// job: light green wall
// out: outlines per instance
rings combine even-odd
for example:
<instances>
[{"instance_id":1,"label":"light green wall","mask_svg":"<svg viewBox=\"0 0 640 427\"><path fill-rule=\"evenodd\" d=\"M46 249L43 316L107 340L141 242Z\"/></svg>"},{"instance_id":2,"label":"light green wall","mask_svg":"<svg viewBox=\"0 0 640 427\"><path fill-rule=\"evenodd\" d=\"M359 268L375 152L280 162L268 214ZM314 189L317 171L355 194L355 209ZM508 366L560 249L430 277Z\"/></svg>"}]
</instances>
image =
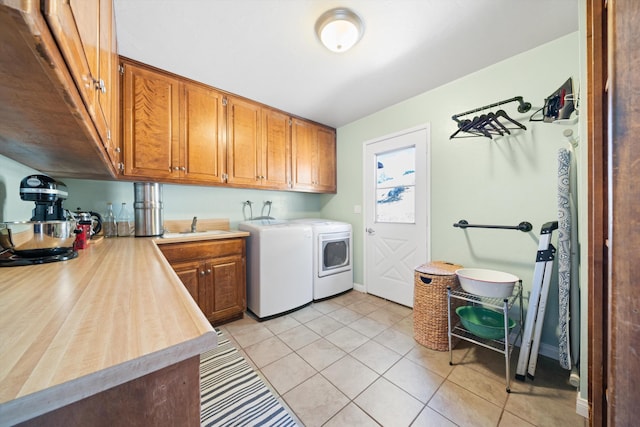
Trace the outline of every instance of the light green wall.
<instances>
[{"instance_id":1,"label":"light green wall","mask_svg":"<svg viewBox=\"0 0 640 427\"><path fill-rule=\"evenodd\" d=\"M32 202L25 202L20 199L19 194L20 181L26 176L38 172L12 160L0 155L0 220L2 222L27 220L31 218L31 212L34 206Z\"/></svg>"},{"instance_id":2,"label":"light green wall","mask_svg":"<svg viewBox=\"0 0 640 427\"><path fill-rule=\"evenodd\" d=\"M175 185L163 184L164 219L186 219L195 216L202 218L229 218L232 228L244 219L243 202L249 200L253 202L253 217L261 216L264 201L272 201L271 216L281 219L305 217L317 217L320 213L320 199L318 195L302 193L258 190L235 189L216 187ZM69 189L69 199L63 204L67 209L74 210L78 207L102 213L106 210L106 202L113 201L117 213L121 202L126 202L131 211L134 200L133 182L127 182L84 180L61 178ZM19 196L19 185L22 178L35 171L0 155L0 220L5 221L29 220L34 203L22 201ZM245 212L248 217L251 212L247 209Z\"/></svg>"},{"instance_id":3,"label":"light green wall","mask_svg":"<svg viewBox=\"0 0 640 427\"><path fill-rule=\"evenodd\" d=\"M322 215L351 222L354 228L354 251L355 281L364 285L363 258L363 215L354 213L354 205L363 205L363 174L362 155L364 142L425 123L431 124L431 157L428 161L431 177L430 239L432 259L455 262L470 267L482 267L508 271L522 278L527 296L531 286L541 224L557 219L557 153L559 148L570 146L562 134L566 127L554 124L528 122L530 115L543 105L545 99L569 77L573 77L575 89L579 87L579 34L573 33L393 106L337 129L338 151L338 195L323 197ZM515 96L522 96L534 105L530 113L518 114L515 103L504 106L508 114L526 125L528 130L516 135L490 140L486 138L448 139L457 128L450 116ZM532 222L534 229L529 233L506 230L470 229L464 231L451 225L461 219L467 219L470 223L515 225L522 221ZM558 315L557 298L549 298L542 342L557 348L556 328ZM557 296L557 278L549 294Z\"/></svg>"},{"instance_id":4,"label":"light green wall","mask_svg":"<svg viewBox=\"0 0 640 427\"><path fill-rule=\"evenodd\" d=\"M289 192L225 188L221 187L193 186L163 184L164 219L183 219L195 216L202 218L229 218L232 227L236 227L238 223L244 219L244 215L251 216L248 208L243 212L243 202L248 200L252 202L253 218L262 215L264 201L272 201L271 216L280 219L319 216L320 200L317 195L311 194ZM69 186L70 194L68 207L80 206L85 209L104 211L107 200L116 203L127 202L131 208L134 200L134 185L130 182L87 181L67 179L63 181ZM267 214L266 207L263 215Z\"/></svg>"}]
</instances>

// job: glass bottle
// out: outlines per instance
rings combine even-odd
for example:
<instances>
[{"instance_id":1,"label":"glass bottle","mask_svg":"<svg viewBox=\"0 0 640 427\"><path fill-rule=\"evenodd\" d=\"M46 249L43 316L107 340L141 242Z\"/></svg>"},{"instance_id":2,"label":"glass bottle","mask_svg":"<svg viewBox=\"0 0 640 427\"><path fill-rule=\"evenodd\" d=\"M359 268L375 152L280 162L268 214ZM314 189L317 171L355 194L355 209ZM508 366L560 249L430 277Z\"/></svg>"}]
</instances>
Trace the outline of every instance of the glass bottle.
<instances>
[{"instance_id":1,"label":"glass bottle","mask_svg":"<svg viewBox=\"0 0 640 427\"><path fill-rule=\"evenodd\" d=\"M131 232L131 226L129 217L129 213L126 206L126 203L123 202L119 213L117 217L117 233L118 237L126 237L130 236Z\"/></svg>"},{"instance_id":2,"label":"glass bottle","mask_svg":"<svg viewBox=\"0 0 640 427\"><path fill-rule=\"evenodd\" d=\"M103 232L105 238L111 238L117 236L117 229L115 215L114 215L112 202L107 202L107 209L103 223Z\"/></svg>"}]
</instances>

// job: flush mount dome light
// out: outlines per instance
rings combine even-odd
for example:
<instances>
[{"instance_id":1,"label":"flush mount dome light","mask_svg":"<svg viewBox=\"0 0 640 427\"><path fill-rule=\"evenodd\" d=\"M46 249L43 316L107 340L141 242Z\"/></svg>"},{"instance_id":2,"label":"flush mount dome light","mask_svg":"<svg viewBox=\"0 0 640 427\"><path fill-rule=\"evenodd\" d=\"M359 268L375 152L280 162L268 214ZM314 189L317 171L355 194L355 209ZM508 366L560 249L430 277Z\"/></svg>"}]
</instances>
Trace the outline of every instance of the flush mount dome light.
<instances>
[{"instance_id":1,"label":"flush mount dome light","mask_svg":"<svg viewBox=\"0 0 640 427\"><path fill-rule=\"evenodd\" d=\"M343 8L336 8L327 11L320 16L316 22L315 29L318 37L325 47L334 52L345 52L355 45L363 35L364 29L363 23L359 16L349 9Z\"/></svg>"}]
</instances>

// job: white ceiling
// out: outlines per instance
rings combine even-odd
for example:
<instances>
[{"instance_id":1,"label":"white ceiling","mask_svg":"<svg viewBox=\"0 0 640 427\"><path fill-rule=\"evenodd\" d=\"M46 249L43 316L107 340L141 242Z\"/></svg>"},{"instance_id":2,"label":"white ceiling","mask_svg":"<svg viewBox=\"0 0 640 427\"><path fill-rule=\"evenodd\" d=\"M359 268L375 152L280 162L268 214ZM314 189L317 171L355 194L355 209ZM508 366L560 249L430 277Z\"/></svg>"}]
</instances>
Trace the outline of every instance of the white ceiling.
<instances>
[{"instance_id":1,"label":"white ceiling","mask_svg":"<svg viewBox=\"0 0 640 427\"><path fill-rule=\"evenodd\" d=\"M115 0L117 33L120 54L327 125L338 127L497 62L578 30L578 0L152 0ZM340 54L330 52L319 43L314 32L315 21L325 10L344 5L358 13L365 23L365 35L352 50Z\"/></svg>"}]
</instances>

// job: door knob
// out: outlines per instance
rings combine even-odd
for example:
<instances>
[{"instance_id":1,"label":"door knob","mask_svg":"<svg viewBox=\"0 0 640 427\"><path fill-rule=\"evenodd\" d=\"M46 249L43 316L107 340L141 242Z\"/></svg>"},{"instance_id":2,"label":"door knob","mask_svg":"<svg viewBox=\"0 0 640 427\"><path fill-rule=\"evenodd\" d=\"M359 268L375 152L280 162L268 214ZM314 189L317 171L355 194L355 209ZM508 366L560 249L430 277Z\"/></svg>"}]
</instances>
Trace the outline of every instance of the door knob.
<instances>
[{"instance_id":1,"label":"door knob","mask_svg":"<svg viewBox=\"0 0 640 427\"><path fill-rule=\"evenodd\" d=\"M371 228L366 228L366 230L365 230L368 234L373 235L371 234L375 234L375 230Z\"/></svg>"}]
</instances>

